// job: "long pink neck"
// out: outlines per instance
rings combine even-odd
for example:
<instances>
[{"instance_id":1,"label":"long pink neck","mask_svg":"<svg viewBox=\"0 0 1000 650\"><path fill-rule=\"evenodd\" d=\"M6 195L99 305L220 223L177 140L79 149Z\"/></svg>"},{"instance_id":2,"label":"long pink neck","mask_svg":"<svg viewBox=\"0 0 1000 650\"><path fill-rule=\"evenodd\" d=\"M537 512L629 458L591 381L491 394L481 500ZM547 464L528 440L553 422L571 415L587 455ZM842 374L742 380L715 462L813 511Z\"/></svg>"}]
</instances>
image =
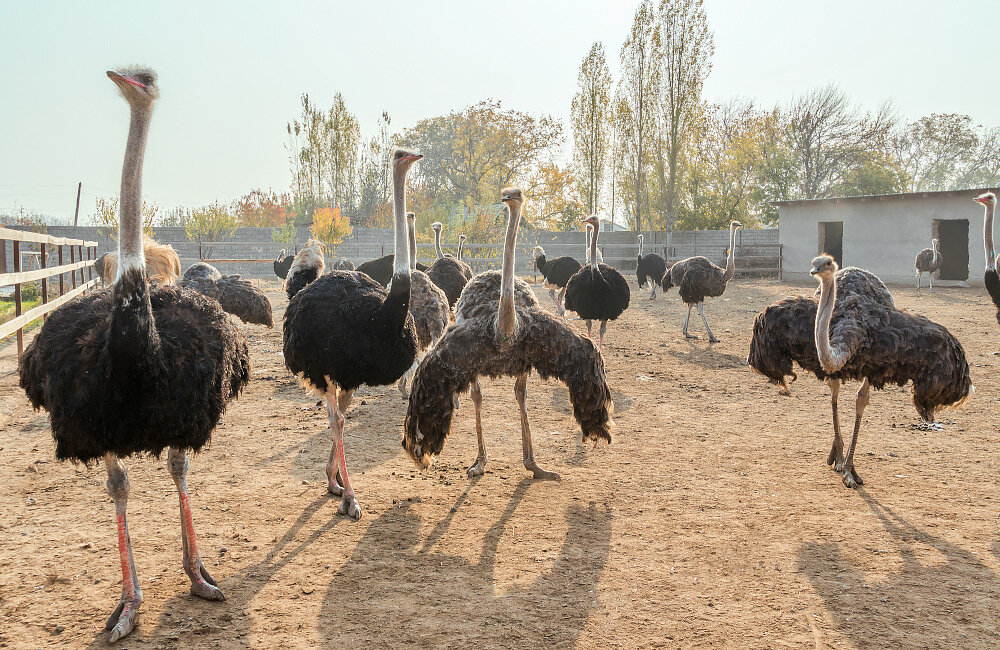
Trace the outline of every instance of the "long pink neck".
<instances>
[{"instance_id":1,"label":"long pink neck","mask_svg":"<svg viewBox=\"0 0 1000 650\"><path fill-rule=\"evenodd\" d=\"M835 278L833 274L821 277L820 284L821 293L817 311L814 332L815 343L820 364L825 372L832 373L839 371L846 362L846 356L840 351L833 348L830 341L830 325L836 301L837 293Z\"/></svg>"},{"instance_id":2,"label":"long pink neck","mask_svg":"<svg viewBox=\"0 0 1000 650\"><path fill-rule=\"evenodd\" d=\"M986 259L986 270L996 270L996 258L993 241L993 229L994 207L992 203L984 205L986 212L984 223L984 243Z\"/></svg>"},{"instance_id":3,"label":"long pink neck","mask_svg":"<svg viewBox=\"0 0 1000 650\"><path fill-rule=\"evenodd\" d=\"M591 267L596 270L598 268L597 245L599 234L599 222L593 229L593 235L591 241Z\"/></svg>"},{"instance_id":4,"label":"long pink neck","mask_svg":"<svg viewBox=\"0 0 1000 650\"><path fill-rule=\"evenodd\" d=\"M506 338L513 334L517 326L517 318L514 306L514 277L515 247L520 218L521 207L519 202L515 201L509 204L509 215L505 239L501 277L501 288L498 312L498 331Z\"/></svg>"},{"instance_id":5,"label":"long pink neck","mask_svg":"<svg viewBox=\"0 0 1000 650\"><path fill-rule=\"evenodd\" d=\"M141 204L142 167L151 114L151 104L147 106L132 106L130 125L122 173L120 204L118 277L122 275L123 271L129 268L145 269L145 264L142 237Z\"/></svg>"}]
</instances>

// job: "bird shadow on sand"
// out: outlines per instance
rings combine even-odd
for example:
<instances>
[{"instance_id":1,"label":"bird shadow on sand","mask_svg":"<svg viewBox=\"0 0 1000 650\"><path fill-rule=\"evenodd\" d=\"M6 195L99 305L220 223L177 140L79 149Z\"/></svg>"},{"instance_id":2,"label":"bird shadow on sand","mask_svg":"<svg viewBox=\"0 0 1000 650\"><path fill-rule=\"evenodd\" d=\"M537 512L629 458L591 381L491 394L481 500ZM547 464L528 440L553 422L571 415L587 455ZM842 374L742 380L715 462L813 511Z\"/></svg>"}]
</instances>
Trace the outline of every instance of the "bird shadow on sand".
<instances>
[{"instance_id":1,"label":"bird shadow on sand","mask_svg":"<svg viewBox=\"0 0 1000 650\"><path fill-rule=\"evenodd\" d=\"M563 512L568 530L557 555L547 571L526 549L507 550L502 544L513 544L515 526L521 536L523 527L533 525L514 521L515 512L535 481L521 480L496 522L483 534L478 559L450 552L449 528L454 525L454 513L466 498L468 491L459 497L450 515L435 525L424 537L421 518L409 502L388 511L373 522L355 548L351 558L335 576L326 592L317 624L320 642L325 647L393 647L380 633L388 627L406 631L407 644L416 647L465 647L483 644L510 647L574 647L596 603L595 587L607 562L610 550L611 514L593 501L586 505L573 503ZM497 574L498 554L514 558L527 573L538 572L526 582L520 580L504 589Z\"/></svg>"},{"instance_id":2,"label":"bird shadow on sand","mask_svg":"<svg viewBox=\"0 0 1000 650\"><path fill-rule=\"evenodd\" d=\"M837 629L859 647L997 647L1000 642L1000 578L978 555L913 526L862 488L857 493L876 516L896 544L895 552L900 556L900 566L882 577L868 573L845 557L839 544L832 542L813 542L802 545L798 553L798 570L808 578ZM1000 558L1000 541L992 549ZM878 553L893 552L889 549L873 549ZM954 636L946 636L946 630L954 631Z\"/></svg>"},{"instance_id":3,"label":"bird shadow on sand","mask_svg":"<svg viewBox=\"0 0 1000 650\"><path fill-rule=\"evenodd\" d=\"M708 369L737 369L746 367L746 355L723 352L716 347L725 343L712 344L695 340L688 340L688 350L668 349L668 353L680 362L699 366Z\"/></svg>"}]
</instances>

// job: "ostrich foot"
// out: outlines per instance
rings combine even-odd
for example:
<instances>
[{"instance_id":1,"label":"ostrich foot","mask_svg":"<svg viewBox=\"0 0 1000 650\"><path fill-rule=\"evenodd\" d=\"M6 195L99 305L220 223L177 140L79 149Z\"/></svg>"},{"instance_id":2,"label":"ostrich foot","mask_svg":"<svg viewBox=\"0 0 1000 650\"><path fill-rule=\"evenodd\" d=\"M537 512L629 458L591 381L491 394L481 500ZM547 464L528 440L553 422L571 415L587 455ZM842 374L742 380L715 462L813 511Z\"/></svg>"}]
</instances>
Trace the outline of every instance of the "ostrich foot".
<instances>
[{"instance_id":1,"label":"ostrich foot","mask_svg":"<svg viewBox=\"0 0 1000 650\"><path fill-rule=\"evenodd\" d=\"M218 588L216 582L209 573L199 558L194 565L194 573L190 590L191 594L207 600L224 601L226 598L222 591Z\"/></svg>"},{"instance_id":2,"label":"ostrich foot","mask_svg":"<svg viewBox=\"0 0 1000 650\"><path fill-rule=\"evenodd\" d=\"M560 480L560 476L553 472L546 471L537 466L534 462L528 462L524 464L527 469L532 472L533 478L545 480Z\"/></svg>"},{"instance_id":3,"label":"ostrich foot","mask_svg":"<svg viewBox=\"0 0 1000 650\"><path fill-rule=\"evenodd\" d=\"M342 501L338 509L338 514L348 516L356 521L360 519L362 515L362 511L354 494L344 494Z\"/></svg>"},{"instance_id":4,"label":"ostrich foot","mask_svg":"<svg viewBox=\"0 0 1000 650\"><path fill-rule=\"evenodd\" d=\"M714 343L716 343L720 341L718 338L713 335L710 335L709 340L709 342Z\"/></svg>"},{"instance_id":5,"label":"ostrich foot","mask_svg":"<svg viewBox=\"0 0 1000 650\"><path fill-rule=\"evenodd\" d=\"M684 336L689 339L696 339L699 338L695 335L691 334L687 332L683 332Z\"/></svg>"},{"instance_id":6,"label":"ostrich foot","mask_svg":"<svg viewBox=\"0 0 1000 650\"><path fill-rule=\"evenodd\" d=\"M853 466L848 470L844 470L842 479L845 486L849 488L854 488L863 485L863 481L856 471Z\"/></svg>"},{"instance_id":7,"label":"ostrich foot","mask_svg":"<svg viewBox=\"0 0 1000 650\"><path fill-rule=\"evenodd\" d=\"M485 466L487 459L484 457L478 457L475 462L467 471L467 477L472 478L484 475L485 471Z\"/></svg>"},{"instance_id":8,"label":"ostrich foot","mask_svg":"<svg viewBox=\"0 0 1000 650\"><path fill-rule=\"evenodd\" d=\"M328 473L328 484L327 488L329 493L335 496L342 496L344 493L344 487L339 471L332 475Z\"/></svg>"},{"instance_id":9,"label":"ostrich foot","mask_svg":"<svg viewBox=\"0 0 1000 650\"><path fill-rule=\"evenodd\" d=\"M844 459L840 450L834 445L831 449L827 459L827 464L834 468L835 471L840 472L843 470Z\"/></svg>"},{"instance_id":10,"label":"ostrich foot","mask_svg":"<svg viewBox=\"0 0 1000 650\"><path fill-rule=\"evenodd\" d=\"M127 635L133 630L138 614L139 607L142 603L142 599L141 595L136 596L129 598L123 594L116 608L106 621L105 630L111 630L108 642L113 643Z\"/></svg>"},{"instance_id":11,"label":"ostrich foot","mask_svg":"<svg viewBox=\"0 0 1000 650\"><path fill-rule=\"evenodd\" d=\"M403 399L409 399L409 393L407 389L407 378L405 374L398 380L397 384L397 388Z\"/></svg>"}]
</instances>

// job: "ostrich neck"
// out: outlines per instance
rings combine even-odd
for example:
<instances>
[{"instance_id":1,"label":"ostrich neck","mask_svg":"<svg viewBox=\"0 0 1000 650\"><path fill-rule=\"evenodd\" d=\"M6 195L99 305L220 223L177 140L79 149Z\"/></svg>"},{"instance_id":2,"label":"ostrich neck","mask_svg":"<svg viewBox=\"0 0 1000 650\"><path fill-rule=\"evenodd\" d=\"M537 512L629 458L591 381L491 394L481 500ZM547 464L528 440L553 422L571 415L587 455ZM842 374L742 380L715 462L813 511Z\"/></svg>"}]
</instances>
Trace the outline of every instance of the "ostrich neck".
<instances>
[{"instance_id":1,"label":"ostrich neck","mask_svg":"<svg viewBox=\"0 0 1000 650\"><path fill-rule=\"evenodd\" d=\"M984 225L984 242L986 258L986 270L996 270L996 258L993 241L993 226L994 208L991 204L984 207L986 211Z\"/></svg>"},{"instance_id":2,"label":"ostrich neck","mask_svg":"<svg viewBox=\"0 0 1000 650\"><path fill-rule=\"evenodd\" d=\"M415 230L415 226L414 221L408 218L407 221L408 239L409 247L409 267L411 271L416 269L416 253Z\"/></svg>"},{"instance_id":3,"label":"ostrich neck","mask_svg":"<svg viewBox=\"0 0 1000 650\"><path fill-rule=\"evenodd\" d=\"M393 277L409 276L410 265L409 260L409 242L406 212L406 190L405 186L406 176L406 170L396 169L394 173L394 252Z\"/></svg>"},{"instance_id":4,"label":"ostrich neck","mask_svg":"<svg viewBox=\"0 0 1000 650\"><path fill-rule=\"evenodd\" d=\"M730 231L730 236L729 253L727 259L726 267L723 279L727 283L735 274L735 238L736 228L731 226Z\"/></svg>"},{"instance_id":5,"label":"ostrich neck","mask_svg":"<svg viewBox=\"0 0 1000 650\"><path fill-rule=\"evenodd\" d=\"M598 269L597 246L599 235L599 225L593 229L593 235L590 243L591 247L590 254L590 259L591 265L594 270Z\"/></svg>"},{"instance_id":6,"label":"ostrich neck","mask_svg":"<svg viewBox=\"0 0 1000 650\"><path fill-rule=\"evenodd\" d=\"M509 206L509 215L505 239L501 277L501 287L498 311L498 325L499 333L506 337L510 337L514 332L517 326L517 319L514 307L514 276L515 246L519 224L521 210L520 205L515 202Z\"/></svg>"},{"instance_id":7,"label":"ostrich neck","mask_svg":"<svg viewBox=\"0 0 1000 650\"><path fill-rule=\"evenodd\" d=\"M144 269L145 265L142 241L141 206L141 193L142 167L151 114L151 107L132 106L130 125L122 173L120 204L119 233L119 254L118 275L119 279L125 269L131 268Z\"/></svg>"},{"instance_id":8,"label":"ostrich neck","mask_svg":"<svg viewBox=\"0 0 1000 650\"><path fill-rule=\"evenodd\" d=\"M830 337L830 327L837 294L835 278L831 276L821 278L820 297L815 324L814 336L819 360L824 371L828 373L833 373L839 371L846 361L843 354L831 346Z\"/></svg>"},{"instance_id":9,"label":"ostrich neck","mask_svg":"<svg viewBox=\"0 0 1000 650\"><path fill-rule=\"evenodd\" d=\"M458 260L462 260L463 251L464 245L464 241L460 237L458 250L457 254L457 258Z\"/></svg>"},{"instance_id":10,"label":"ostrich neck","mask_svg":"<svg viewBox=\"0 0 1000 650\"><path fill-rule=\"evenodd\" d=\"M435 246L437 259L441 259L444 255L441 246L441 229L435 229Z\"/></svg>"},{"instance_id":11,"label":"ostrich neck","mask_svg":"<svg viewBox=\"0 0 1000 650\"><path fill-rule=\"evenodd\" d=\"M640 259L643 255L643 246L644 240L642 236L640 236L639 239L639 251L638 255Z\"/></svg>"}]
</instances>

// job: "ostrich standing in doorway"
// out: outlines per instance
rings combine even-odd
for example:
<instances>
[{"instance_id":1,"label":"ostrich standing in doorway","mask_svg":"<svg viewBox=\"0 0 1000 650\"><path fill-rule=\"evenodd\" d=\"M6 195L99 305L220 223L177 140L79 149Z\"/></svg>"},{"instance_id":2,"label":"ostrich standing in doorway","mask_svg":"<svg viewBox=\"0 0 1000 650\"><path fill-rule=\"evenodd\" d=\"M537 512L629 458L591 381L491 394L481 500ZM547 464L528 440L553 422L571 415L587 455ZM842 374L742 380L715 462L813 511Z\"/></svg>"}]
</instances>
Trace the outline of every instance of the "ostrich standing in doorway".
<instances>
[{"instance_id":1,"label":"ostrich standing in doorway","mask_svg":"<svg viewBox=\"0 0 1000 650\"><path fill-rule=\"evenodd\" d=\"M661 286L665 294L673 286L677 286L682 300L688 307L687 314L682 331L686 338L698 338L688 332L688 327L692 308L696 307L703 320L710 342L718 342L708 323L704 310L704 299L708 297L718 297L724 294L728 281L735 275L735 234L737 229L743 226L737 221L732 221L730 227L730 243L726 266L724 270L702 256L695 256L678 261L663 275Z\"/></svg>"},{"instance_id":2,"label":"ostrich standing in doorway","mask_svg":"<svg viewBox=\"0 0 1000 650\"><path fill-rule=\"evenodd\" d=\"M439 222L434 222L432 226L435 234L435 246L437 258L427 271L428 276L432 282L443 290L448 297L450 307L454 306L467 283L474 276L468 264L451 255L444 255L441 246L441 233L443 225Z\"/></svg>"},{"instance_id":3,"label":"ostrich standing in doorway","mask_svg":"<svg viewBox=\"0 0 1000 650\"><path fill-rule=\"evenodd\" d=\"M637 259L636 273L639 288L643 288L649 282L652 288L649 300L655 300L656 290L660 284L667 267L663 258L654 253L643 256L643 251L644 235L638 234L639 248Z\"/></svg>"},{"instance_id":4,"label":"ostrich standing in doorway","mask_svg":"<svg viewBox=\"0 0 1000 650\"><path fill-rule=\"evenodd\" d=\"M565 309L563 303L567 281L583 267L577 260L570 256L561 256L547 261L545 250L540 246L535 246L533 252L536 267L543 275L545 287L549 289L549 294L556 306L558 315L565 316Z\"/></svg>"},{"instance_id":5,"label":"ostrich standing in doorway","mask_svg":"<svg viewBox=\"0 0 1000 650\"><path fill-rule=\"evenodd\" d=\"M581 427L584 441L611 441L613 405L605 377L603 358L591 341L576 334L559 320L538 307L526 284L519 288L514 275L514 252L523 196L519 189L512 188L502 191L502 200L508 204L509 213L501 273L491 272L480 274L469 283L459 302L456 322L421 363L416 372L404 427L403 447L418 466L427 467L440 452L451 429L454 407L453 396L469 387L480 376L515 376L515 395L520 409L524 466L537 478L557 479L559 475L542 470L535 462L525 403L527 377L533 368L544 378L556 377L566 383L576 418ZM469 473L481 473L487 459L480 435L480 457Z\"/></svg>"},{"instance_id":6,"label":"ostrich standing in doorway","mask_svg":"<svg viewBox=\"0 0 1000 650\"><path fill-rule=\"evenodd\" d=\"M603 340L607 327L607 321L617 319L628 307L630 300L630 290L625 279L616 269L599 262L597 243L599 238L600 221L595 215L583 221L595 228L591 241L590 262L571 277L567 283L565 302L566 308L576 312L586 323L589 337L591 336L592 320L600 320L600 330L599 349L603 349Z\"/></svg>"},{"instance_id":7,"label":"ostrich standing in doorway","mask_svg":"<svg viewBox=\"0 0 1000 650\"><path fill-rule=\"evenodd\" d=\"M985 286L997 310L996 317L1000 325L1000 275L998 275L997 260L993 240L993 223L996 201L996 197L991 191L972 199L983 206L985 210L984 219L985 270L984 279Z\"/></svg>"},{"instance_id":8,"label":"ostrich standing in doorway","mask_svg":"<svg viewBox=\"0 0 1000 650\"><path fill-rule=\"evenodd\" d=\"M396 382L412 364L417 355L417 339L413 319L409 312L410 290L410 272L405 197L405 183L408 170L421 155L398 148L392 158L394 198L394 265L391 287L388 291L364 273L356 271L331 271L308 284L290 299L284 318L284 356L286 367L300 377L302 384L324 398L334 439L327 467L328 491L343 498L338 513L359 519L362 513L348 476L343 437L345 413L359 385L380 386Z\"/></svg>"},{"instance_id":9,"label":"ostrich standing in doorway","mask_svg":"<svg viewBox=\"0 0 1000 650\"><path fill-rule=\"evenodd\" d=\"M126 507L130 484L121 458L137 454L159 455L168 448L168 465L179 494L184 569L191 581L191 594L210 600L225 599L198 555L186 481L188 468L187 449L198 450L207 443L225 407L250 380L250 360L246 340L217 303L194 292L170 286L150 286L146 277L140 216L142 163L153 103L158 95L155 72L141 68L107 72L131 107L131 119L122 176L117 280L109 289L82 296L52 312L19 362L20 383L34 407L48 409L58 458L90 463L102 458L108 471L107 488L115 503L119 551L123 576L121 600L105 624L113 643L133 630L142 598L131 545Z\"/></svg>"},{"instance_id":10,"label":"ostrich standing in doorway","mask_svg":"<svg viewBox=\"0 0 1000 650\"><path fill-rule=\"evenodd\" d=\"M929 281L929 290L933 293L933 274L939 270L941 263L941 256L938 251L939 239L935 238L931 240L932 248L921 250L915 257L916 284L919 291L920 287L920 280L923 273L928 273Z\"/></svg>"}]
</instances>

